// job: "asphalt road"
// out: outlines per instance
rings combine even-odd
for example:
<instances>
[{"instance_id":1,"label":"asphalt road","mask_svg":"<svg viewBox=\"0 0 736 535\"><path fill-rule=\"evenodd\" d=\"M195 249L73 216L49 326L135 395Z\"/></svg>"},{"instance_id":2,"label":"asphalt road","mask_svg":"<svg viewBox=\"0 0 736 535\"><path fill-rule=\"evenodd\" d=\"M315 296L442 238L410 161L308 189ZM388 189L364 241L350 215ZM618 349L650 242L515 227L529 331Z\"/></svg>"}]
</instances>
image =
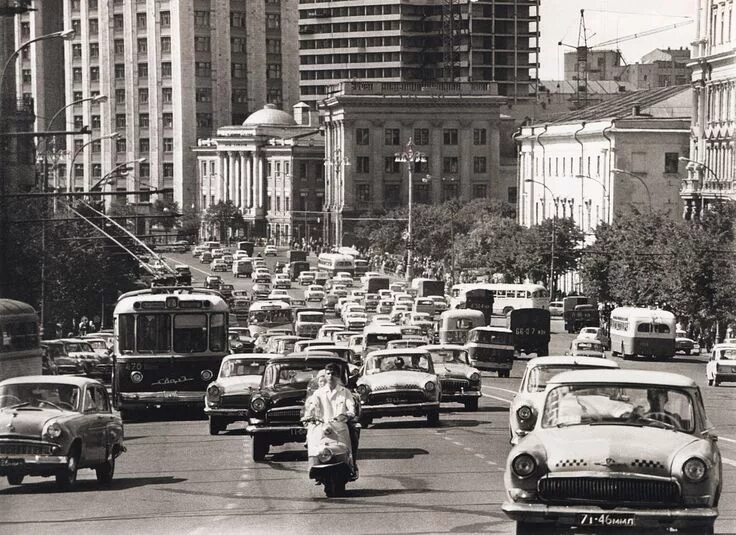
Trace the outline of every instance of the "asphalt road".
<instances>
[{"instance_id":1,"label":"asphalt road","mask_svg":"<svg viewBox=\"0 0 736 535\"><path fill-rule=\"evenodd\" d=\"M22 487L11 487L0 481L0 533L122 533L185 533L189 534L230 533L350 533L371 534L394 533L513 533L513 525L499 509L504 497L502 473L508 451L508 406L520 382L525 362L517 360L510 378L484 377L483 395L478 413L462 412L460 405L444 408L439 428L427 428L423 419L408 418L379 420L362 434L360 446L361 479L349 485L346 498L329 499L306 477L306 450L299 443L274 448L264 464L251 461L251 439L242 433L243 424L233 424L225 435L209 436L206 420L167 419L125 424L127 452L119 460L112 488L99 491L92 471L80 471L77 491L57 493L52 480L28 478ZM704 386L704 357L678 357L670 363L619 361L622 367L672 371L693 377L701 384L708 413L719 434L724 463L724 489L716 532L722 534L736 533L736 418L736 384L717 388ZM563 353L571 338L555 320L551 352ZM193 260L190 255L170 255L178 260ZM249 283L239 278L235 287L244 287Z\"/></svg>"}]
</instances>

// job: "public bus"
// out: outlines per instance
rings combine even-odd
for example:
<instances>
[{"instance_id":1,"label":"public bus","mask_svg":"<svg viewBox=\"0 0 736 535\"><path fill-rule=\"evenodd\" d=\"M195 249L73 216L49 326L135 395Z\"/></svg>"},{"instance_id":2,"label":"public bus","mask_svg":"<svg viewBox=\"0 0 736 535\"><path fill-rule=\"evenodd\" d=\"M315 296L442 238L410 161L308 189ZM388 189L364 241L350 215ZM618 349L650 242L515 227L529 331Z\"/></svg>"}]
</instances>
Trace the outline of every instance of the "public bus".
<instances>
[{"instance_id":1,"label":"public bus","mask_svg":"<svg viewBox=\"0 0 736 535\"><path fill-rule=\"evenodd\" d=\"M550 300L548 291L542 285L526 283L520 284L494 283L463 283L454 285L450 290L451 308L463 308L465 303L465 294L472 289L487 289L493 291L493 313L507 315L513 310L525 308L535 308L548 309Z\"/></svg>"},{"instance_id":2,"label":"public bus","mask_svg":"<svg viewBox=\"0 0 736 535\"><path fill-rule=\"evenodd\" d=\"M167 406L202 409L206 387L217 374L222 360L229 353L228 338L228 304L217 291L179 287L157 287L150 289L130 292L120 296L114 310L114 328L115 336L112 387L114 404L120 411L122 418L129 420L139 411Z\"/></svg>"},{"instance_id":3,"label":"public bus","mask_svg":"<svg viewBox=\"0 0 736 535\"><path fill-rule=\"evenodd\" d=\"M42 371L42 363L39 332L39 321L37 313L33 307L23 302L9 299L0 299L0 380L25 375L40 375Z\"/></svg>"},{"instance_id":4,"label":"public bus","mask_svg":"<svg viewBox=\"0 0 736 535\"><path fill-rule=\"evenodd\" d=\"M253 338L260 334L272 329L282 329L286 328L290 329L293 335L293 310L290 304L279 299L277 300L261 300L253 302L250 307L248 314L248 327Z\"/></svg>"},{"instance_id":5,"label":"public bus","mask_svg":"<svg viewBox=\"0 0 736 535\"><path fill-rule=\"evenodd\" d=\"M674 315L666 310L630 307L620 307L613 310L610 317L610 329L611 351L614 356L621 356L625 359L638 355L660 359L668 359L674 357L676 332Z\"/></svg>"},{"instance_id":6,"label":"public bus","mask_svg":"<svg viewBox=\"0 0 736 535\"><path fill-rule=\"evenodd\" d=\"M318 258L318 269L327 272L332 278L339 272L348 272L352 277L355 273L355 261L353 257L349 255L334 253L321 253Z\"/></svg>"}]
</instances>

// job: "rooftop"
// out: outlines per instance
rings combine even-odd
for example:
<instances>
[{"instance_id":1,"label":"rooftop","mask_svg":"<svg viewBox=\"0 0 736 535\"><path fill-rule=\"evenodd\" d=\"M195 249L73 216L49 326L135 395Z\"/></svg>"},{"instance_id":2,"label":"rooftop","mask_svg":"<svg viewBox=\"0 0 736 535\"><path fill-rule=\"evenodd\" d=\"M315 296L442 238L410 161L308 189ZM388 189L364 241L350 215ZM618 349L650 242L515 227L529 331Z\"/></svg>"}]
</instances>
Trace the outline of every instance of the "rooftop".
<instances>
[{"instance_id":1,"label":"rooftop","mask_svg":"<svg viewBox=\"0 0 736 535\"><path fill-rule=\"evenodd\" d=\"M284 111L277 109L274 104L266 104L263 108L249 115L243 123L243 126L296 126L297 124L292 115Z\"/></svg>"},{"instance_id":2,"label":"rooftop","mask_svg":"<svg viewBox=\"0 0 736 535\"><path fill-rule=\"evenodd\" d=\"M498 96L497 85L491 82L391 82L365 81L350 81L337 84L328 88L328 95L399 96L413 97L418 96Z\"/></svg>"}]
</instances>

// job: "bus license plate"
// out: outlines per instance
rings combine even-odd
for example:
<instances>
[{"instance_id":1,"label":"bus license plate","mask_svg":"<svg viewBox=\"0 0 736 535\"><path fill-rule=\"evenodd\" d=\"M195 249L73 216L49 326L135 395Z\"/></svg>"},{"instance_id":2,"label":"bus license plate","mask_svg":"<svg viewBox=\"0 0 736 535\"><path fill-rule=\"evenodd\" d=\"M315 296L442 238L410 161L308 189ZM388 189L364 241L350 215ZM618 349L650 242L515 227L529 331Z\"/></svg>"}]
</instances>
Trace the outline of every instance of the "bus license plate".
<instances>
[{"instance_id":1,"label":"bus license plate","mask_svg":"<svg viewBox=\"0 0 736 535\"><path fill-rule=\"evenodd\" d=\"M607 527L632 528L636 526L636 516L628 514L606 513L590 514L582 513L577 515L576 516L576 526L603 527Z\"/></svg>"},{"instance_id":2,"label":"bus license plate","mask_svg":"<svg viewBox=\"0 0 736 535\"><path fill-rule=\"evenodd\" d=\"M8 467L21 466L25 464L24 459L18 458L0 458L0 467Z\"/></svg>"}]
</instances>

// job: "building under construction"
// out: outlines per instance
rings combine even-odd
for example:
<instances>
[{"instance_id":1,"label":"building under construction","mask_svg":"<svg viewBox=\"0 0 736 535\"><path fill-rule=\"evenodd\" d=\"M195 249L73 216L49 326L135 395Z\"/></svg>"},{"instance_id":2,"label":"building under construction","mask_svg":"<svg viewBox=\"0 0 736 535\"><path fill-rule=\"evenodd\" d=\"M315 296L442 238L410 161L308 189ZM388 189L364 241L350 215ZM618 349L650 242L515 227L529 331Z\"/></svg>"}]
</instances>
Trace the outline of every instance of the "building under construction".
<instances>
[{"instance_id":1,"label":"building under construction","mask_svg":"<svg viewBox=\"0 0 736 535\"><path fill-rule=\"evenodd\" d=\"M313 104L326 96L328 86L347 80L396 81L496 81L499 95L508 97L510 103L532 99L538 70L539 0L386 0L370 2L299 0L300 87L302 99Z\"/></svg>"}]
</instances>

